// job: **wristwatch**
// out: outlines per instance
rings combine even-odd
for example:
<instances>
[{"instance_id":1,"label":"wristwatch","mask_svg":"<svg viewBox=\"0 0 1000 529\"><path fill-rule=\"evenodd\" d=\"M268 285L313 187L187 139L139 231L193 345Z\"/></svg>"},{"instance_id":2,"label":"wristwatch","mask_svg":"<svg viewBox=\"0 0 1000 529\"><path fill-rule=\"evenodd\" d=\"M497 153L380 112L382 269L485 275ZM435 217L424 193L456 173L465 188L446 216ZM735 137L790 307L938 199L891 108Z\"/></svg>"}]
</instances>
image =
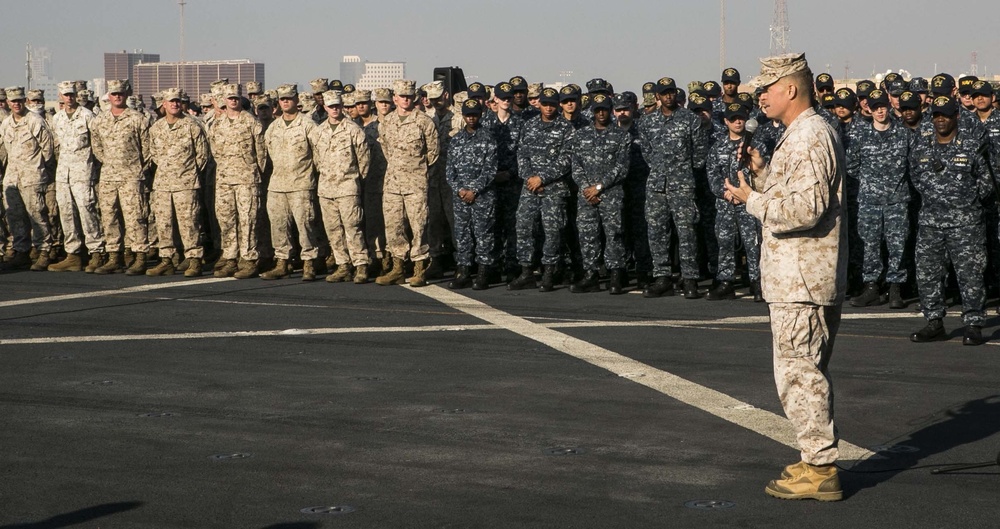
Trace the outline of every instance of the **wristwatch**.
<instances>
[{"instance_id":1,"label":"wristwatch","mask_svg":"<svg viewBox=\"0 0 1000 529\"><path fill-rule=\"evenodd\" d=\"M603 185L601 184L597 184L595 187L597 192L600 193L603 189Z\"/></svg>"}]
</instances>

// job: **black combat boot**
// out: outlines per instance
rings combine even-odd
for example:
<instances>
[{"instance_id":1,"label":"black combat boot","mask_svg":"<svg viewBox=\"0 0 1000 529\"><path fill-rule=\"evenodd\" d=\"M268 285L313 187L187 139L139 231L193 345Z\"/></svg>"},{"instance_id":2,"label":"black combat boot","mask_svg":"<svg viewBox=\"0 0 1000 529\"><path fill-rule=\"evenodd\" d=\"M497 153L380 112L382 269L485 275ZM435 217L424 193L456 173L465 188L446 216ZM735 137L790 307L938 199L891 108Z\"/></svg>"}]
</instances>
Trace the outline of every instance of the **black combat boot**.
<instances>
[{"instance_id":1,"label":"black combat boot","mask_svg":"<svg viewBox=\"0 0 1000 529\"><path fill-rule=\"evenodd\" d=\"M513 291L527 289L533 289L537 286L533 271L530 264L521 264L521 274L515 279L508 284L508 289Z\"/></svg>"},{"instance_id":2,"label":"black combat boot","mask_svg":"<svg viewBox=\"0 0 1000 529\"><path fill-rule=\"evenodd\" d=\"M472 283L469 273L469 267L467 266L459 265L457 269L453 280L447 285L451 289L461 289L468 288Z\"/></svg>"},{"instance_id":3,"label":"black combat boot","mask_svg":"<svg viewBox=\"0 0 1000 529\"><path fill-rule=\"evenodd\" d=\"M855 307L865 307L879 304L881 301L881 296L878 283L874 282L869 282L865 284L863 292L859 295L851 299L851 305Z\"/></svg>"},{"instance_id":4,"label":"black combat boot","mask_svg":"<svg viewBox=\"0 0 1000 529\"><path fill-rule=\"evenodd\" d=\"M901 296L901 284L897 283L891 283L889 289L889 305L891 309L903 309L906 305Z\"/></svg>"},{"instance_id":5,"label":"black combat boot","mask_svg":"<svg viewBox=\"0 0 1000 529\"><path fill-rule=\"evenodd\" d=\"M599 275L596 270L588 270L583 276L581 280L575 283L570 288L571 293L579 293L600 292Z\"/></svg>"},{"instance_id":6,"label":"black combat boot","mask_svg":"<svg viewBox=\"0 0 1000 529\"><path fill-rule=\"evenodd\" d=\"M764 298L762 292L761 284L759 280L751 283L751 291L753 295L753 300L756 304L764 301Z\"/></svg>"},{"instance_id":7,"label":"black combat boot","mask_svg":"<svg viewBox=\"0 0 1000 529\"><path fill-rule=\"evenodd\" d=\"M698 299L700 296L698 288L697 280L693 279L684 279L683 290L685 299Z\"/></svg>"},{"instance_id":8,"label":"black combat boot","mask_svg":"<svg viewBox=\"0 0 1000 529\"><path fill-rule=\"evenodd\" d=\"M481 265L480 264L478 272L473 282L472 286L473 290L484 290L488 289L490 284L495 273L493 266Z\"/></svg>"},{"instance_id":9,"label":"black combat boot","mask_svg":"<svg viewBox=\"0 0 1000 529\"><path fill-rule=\"evenodd\" d=\"M625 269L613 269L610 272L609 289L610 295L619 295L624 294L624 288L627 283L627 277Z\"/></svg>"},{"instance_id":10,"label":"black combat boot","mask_svg":"<svg viewBox=\"0 0 1000 529\"><path fill-rule=\"evenodd\" d=\"M647 298L658 298L662 296L674 296L674 288L672 280L666 276L660 276L655 278L654 282L647 285L642 295Z\"/></svg>"},{"instance_id":11,"label":"black combat boot","mask_svg":"<svg viewBox=\"0 0 1000 529\"><path fill-rule=\"evenodd\" d=\"M539 290L541 292L551 292L554 290L556 267L555 265L544 265L541 283Z\"/></svg>"},{"instance_id":12,"label":"black combat boot","mask_svg":"<svg viewBox=\"0 0 1000 529\"><path fill-rule=\"evenodd\" d=\"M651 274L648 272L636 272L636 287L638 290L642 290L646 288L652 281Z\"/></svg>"},{"instance_id":13,"label":"black combat boot","mask_svg":"<svg viewBox=\"0 0 1000 529\"><path fill-rule=\"evenodd\" d=\"M986 343L986 340L982 337L981 326L970 325L965 327L963 338L963 345L968 346L978 346Z\"/></svg>"},{"instance_id":14,"label":"black combat boot","mask_svg":"<svg viewBox=\"0 0 1000 529\"><path fill-rule=\"evenodd\" d=\"M714 300L735 299L736 295L735 290L731 281L724 281L726 280L720 282L716 287L708 292L706 296L706 300Z\"/></svg>"},{"instance_id":15,"label":"black combat boot","mask_svg":"<svg viewBox=\"0 0 1000 529\"><path fill-rule=\"evenodd\" d=\"M934 320L929 320L926 326L920 330L912 334L910 338L912 342L921 343L946 340L949 339L941 319L932 319Z\"/></svg>"}]
</instances>

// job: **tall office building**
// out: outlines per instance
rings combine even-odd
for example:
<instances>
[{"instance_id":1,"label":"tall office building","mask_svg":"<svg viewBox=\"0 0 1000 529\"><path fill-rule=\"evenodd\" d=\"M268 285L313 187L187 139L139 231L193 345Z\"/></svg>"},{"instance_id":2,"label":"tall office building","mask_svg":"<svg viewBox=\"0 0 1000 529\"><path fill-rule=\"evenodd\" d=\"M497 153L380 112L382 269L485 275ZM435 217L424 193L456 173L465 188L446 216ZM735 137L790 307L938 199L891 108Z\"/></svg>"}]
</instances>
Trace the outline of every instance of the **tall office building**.
<instances>
[{"instance_id":1,"label":"tall office building","mask_svg":"<svg viewBox=\"0 0 1000 529\"><path fill-rule=\"evenodd\" d=\"M160 54L149 54L145 53L141 50L136 50L129 52L124 50L120 52L104 54L104 79L109 80L116 80L127 79L134 85L133 73L135 65L143 63L155 63L160 61Z\"/></svg>"},{"instance_id":2,"label":"tall office building","mask_svg":"<svg viewBox=\"0 0 1000 529\"><path fill-rule=\"evenodd\" d=\"M159 91L167 88L180 87L196 102L200 94L210 92L212 82L222 78L228 78L230 83L244 84L249 81L257 81L264 84L264 64L244 59L239 60L164 62L136 64L134 68L134 93L148 97Z\"/></svg>"},{"instance_id":3,"label":"tall office building","mask_svg":"<svg viewBox=\"0 0 1000 529\"><path fill-rule=\"evenodd\" d=\"M340 78L344 84L353 84L359 89L370 90L383 87L390 87L394 80L405 78L405 62L370 62L364 61L358 56L344 56L340 66Z\"/></svg>"}]
</instances>

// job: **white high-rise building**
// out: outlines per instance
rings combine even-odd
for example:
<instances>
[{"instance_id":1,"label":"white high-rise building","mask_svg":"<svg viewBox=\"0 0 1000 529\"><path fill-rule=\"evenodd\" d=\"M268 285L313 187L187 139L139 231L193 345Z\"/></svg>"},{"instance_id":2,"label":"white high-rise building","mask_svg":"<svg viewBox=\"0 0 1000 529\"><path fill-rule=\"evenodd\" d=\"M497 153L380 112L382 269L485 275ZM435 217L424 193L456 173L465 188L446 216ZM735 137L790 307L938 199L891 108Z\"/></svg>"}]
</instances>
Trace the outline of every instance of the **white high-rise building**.
<instances>
[{"instance_id":1,"label":"white high-rise building","mask_svg":"<svg viewBox=\"0 0 1000 529\"><path fill-rule=\"evenodd\" d=\"M405 78L405 62L370 62L364 61L358 56L343 56L340 69L341 79L344 84L353 84L359 89L371 90L377 88L390 88L394 80Z\"/></svg>"}]
</instances>

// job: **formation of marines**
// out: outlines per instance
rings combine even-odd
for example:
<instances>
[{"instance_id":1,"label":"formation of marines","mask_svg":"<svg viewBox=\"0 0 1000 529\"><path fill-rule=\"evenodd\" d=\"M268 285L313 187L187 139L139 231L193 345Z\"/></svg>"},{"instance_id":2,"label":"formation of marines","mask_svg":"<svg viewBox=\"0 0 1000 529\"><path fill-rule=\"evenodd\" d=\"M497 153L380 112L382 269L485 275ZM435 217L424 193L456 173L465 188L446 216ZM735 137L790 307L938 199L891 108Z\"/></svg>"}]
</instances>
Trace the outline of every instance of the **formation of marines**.
<instances>
[{"instance_id":1,"label":"formation of marines","mask_svg":"<svg viewBox=\"0 0 1000 529\"><path fill-rule=\"evenodd\" d=\"M82 81L59 83L60 110L48 117L42 91L12 87L0 92L0 170L3 176L2 269L199 277L208 269L217 277L280 279L299 271L306 282L326 273L326 281L421 286L454 268L449 287L483 289L504 282L510 290L536 288L545 293L564 283L575 293L598 292L605 276L610 294L623 294L632 283L649 299L681 292L685 298L734 299L741 275L755 301L764 301L760 285L761 225L745 208L724 200L725 183L755 185L748 152L758 152L767 160L783 139L784 126L758 107L756 93L740 92L740 72L727 67L718 81L692 82L684 90L669 76L643 85L640 97L598 78L580 86L546 87L517 76L492 86L475 83L452 95L440 80L421 86L407 79L370 91L319 78L302 94L293 83L265 91L259 83L234 84L220 79L195 102L179 88L156 93L149 109L123 80L109 80L107 98L97 101ZM847 154L846 207L850 238L851 304L905 308L904 289L914 278L927 326L910 337L917 342L942 340L949 259L961 292L966 344L981 344L987 283L996 283L1000 270L986 271L1000 261L1000 220L996 189L1000 167L1000 118L992 84L970 77L903 78L895 74L839 89L825 72L815 77L816 108L838 135ZM706 292L698 288L704 278L715 280Z\"/></svg>"}]
</instances>

